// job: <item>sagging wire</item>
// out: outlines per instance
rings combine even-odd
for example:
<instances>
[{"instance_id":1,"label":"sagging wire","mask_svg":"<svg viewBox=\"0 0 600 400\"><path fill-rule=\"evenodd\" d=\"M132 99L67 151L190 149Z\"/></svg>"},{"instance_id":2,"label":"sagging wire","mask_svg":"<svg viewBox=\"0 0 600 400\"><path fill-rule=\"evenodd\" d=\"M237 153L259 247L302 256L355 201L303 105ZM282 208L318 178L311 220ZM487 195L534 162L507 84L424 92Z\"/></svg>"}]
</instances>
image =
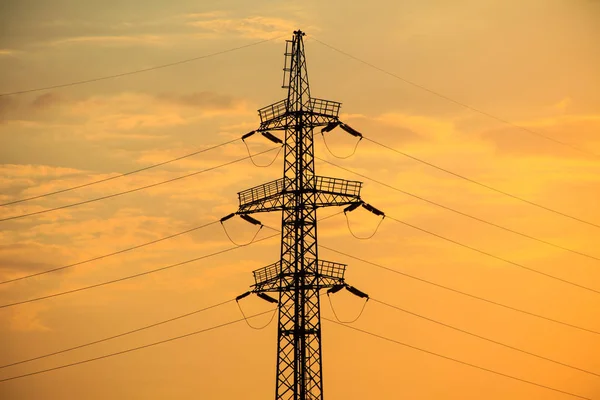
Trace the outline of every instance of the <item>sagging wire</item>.
<instances>
[{"instance_id":1,"label":"sagging wire","mask_svg":"<svg viewBox=\"0 0 600 400\"><path fill-rule=\"evenodd\" d=\"M335 285L327 291L327 295L330 306L334 316L337 321L343 324L350 324L356 322L362 315L366 307L366 305L369 300L369 296L365 293L349 285L343 284ZM366 299L357 317L352 320L348 321L344 321L340 320L336 312L331 299L330 295L335 293L342 289L342 288L346 288L349 292L357 296Z\"/></svg>"},{"instance_id":2,"label":"sagging wire","mask_svg":"<svg viewBox=\"0 0 600 400\"><path fill-rule=\"evenodd\" d=\"M227 237L235 246L242 247L247 246L253 243L256 239L263 227L263 224L259 221L247 215L243 214L240 215L241 218L255 225L259 225L259 229L256 232L252 238L248 243L240 244L234 241L230 235L225 227L224 222L229 219L236 215L236 213L232 213L220 219L220 223Z\"/></svg>"},{"instance_id":3,"label":"sagging wire","mask_svg":"<svg viewBox=\"0 0 600 400\"><path fill-rule=\"evenodd\" d=\"M347 159L355 155L357 150L358 146L363 138L363 135L359 132L355 130L347 125L338 121L333 122L328 124L328 125L321 129L321 134L326 148L330 154L336 158L341 159ZM354 147L352 153L347 156L340 156L336 154L331 150L326 141L324 133L328 132L332 130L338 126L353 136L354 136L359 138Z\"/></svg>"},{"instance_id":4,"label":"sagging wire","mask_svg":"<svg viewBox=\"0 0 600 400\"><path fill-rule=\"evenodd\" d=\"M254 326L250 324L240 304L239 305L239 300L243 299L252 293L254 293L250 291L236 297L236 302L246 324L252 329L256 330L260 330L264 329L271 324L278 309L278 307L275 308L268 322L264 326L258 327ZM267 295L263 293L256 292L257 296L271 303L278 304L278 301Z\"/></svg>"},{"instance_id":5,"label":"sagging wire","mask_svg":"<svg viewBox=\"0 0 600 400\"><path fill-rule=\"evenodd\" d=\"M385 218L385 214L381 211L377 209L369 204L362 202L357 202L359 203L354 203L344 209L344 215L346 219L348 229L351 235L355 238L361 240L368 240L374 237L378 231L382 223ZM361 237L355 234L352 229L350 225L349 219L347 213L352 211L359 207L361 206L370 212L378 216L382 217L376 227L374 231L371 235L365 237Z\"/></svg>"},{"instance_id":6,"label":"sagging wire","mask_svg":"<svg viewBox=\"0 0 600 400\"><path fill-rule=\"evenodd\" d=\"M282 144L274 158L268 163L264 165L261 165L255 162L254 157L251 153L248 144L247 145L246 140L244 140L258 132L256 131L252 131L243 135L241 139L245 146L250 159L254 166L262 168L266 168L271 166L277 159L283 148L283 143L280 139L268 132L261 132L264 137L277 144Z\"/></svg>"},{"instance_id":7,"label":"sagging wire","mask_svg":"<svg viewBox=\"0 0 600 400\"><path fill-rule=\"evenodd\" d=\"M356 143L353 149L352 153L346 156L341 156L334 153L328 145L324 135L322 132L322 136L324 144L329 153L334 157L340 159L347 159L355 155L355 154L360 143L362 139L361 137Z\"/></svg>"}]
</instances>

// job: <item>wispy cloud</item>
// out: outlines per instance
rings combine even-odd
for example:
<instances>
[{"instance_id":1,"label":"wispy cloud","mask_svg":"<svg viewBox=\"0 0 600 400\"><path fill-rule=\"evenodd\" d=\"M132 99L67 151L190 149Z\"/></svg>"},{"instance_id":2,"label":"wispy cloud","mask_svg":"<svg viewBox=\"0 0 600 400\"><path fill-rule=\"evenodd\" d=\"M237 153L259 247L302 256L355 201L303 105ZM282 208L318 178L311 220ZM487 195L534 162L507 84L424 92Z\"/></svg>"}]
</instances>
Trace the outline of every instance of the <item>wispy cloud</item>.
<instances>
[{"instance_id":1,"label":"wispy cloud","mask_svg":"<svg viewBox=\"0 0 600 400\"><path fill-rule=\"evenodd\" d=\"M107 46L122 47L136 45L146 45L148 46L167 45L167 37L160 35L147 35L115 35L93 36L81 36L59 39L51 42L51 45L58 46L64 45L91 44L97 46Z\"/></svg>"},{"instance_id":2,"label":"wispy cloud","mask_svg":"<svg viewBox=\"0 0 600 400\"><path fill-rule=\"evenodd\" d=\"M17 53L17 51L9 49L0 49L0 57L14 57Z\"/></svg>"},{"instance_id":3,"label":"wispy cloud","mask_svg":"<svg viewBox=\"0 0 600 400\"><path fill-rule=\"evenodd\" d=\"M298 27L297 21L280 18L258 16L242 18L213 18L203 15L191 14L190 18L196 20L188 22L189 25L198 28L202 31L222 35L227 34L256 39L269 39L289 34ZM314 26L311 30L315 30Z\"/></svg>"}]
</instances>

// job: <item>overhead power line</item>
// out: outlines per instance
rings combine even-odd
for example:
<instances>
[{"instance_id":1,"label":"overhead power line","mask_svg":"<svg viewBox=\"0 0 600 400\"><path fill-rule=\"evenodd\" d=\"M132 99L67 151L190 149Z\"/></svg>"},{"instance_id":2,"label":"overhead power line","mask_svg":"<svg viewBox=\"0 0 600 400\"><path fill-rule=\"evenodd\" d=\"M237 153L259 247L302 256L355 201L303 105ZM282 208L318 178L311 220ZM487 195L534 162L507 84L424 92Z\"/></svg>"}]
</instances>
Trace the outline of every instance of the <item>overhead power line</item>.
<instances>
[{"instance_id":1,"label":"overhead power line","mask_svg":"<svg viewBox=\"0 0 600 400\"><path fill-rule=\"evenodd\" d=\"M83 201L69 204L44 210L7 217L0 220L2 222L26 217L43 214L55 211L91 203L112 198L131 193L147 189L187 178L224 167L230 165L243 161L251 157L247 156L229 162L181 176L156 183L140 187L117 193ZM279 147L275 147L255 154L258 155L280 149Z\"/></svg>"},{"instance_id":2,"label":"overhead power line","mask_svg":"<svg viewBox=\"0 0 600 400\"><path fill-rule=\"evenodd\" d=\"M52 294L11 303L0 305L0 308L6 308L14 306L38 301L83 291L90 289L128 280L142 276L169 269L222 254L247 246L248 245L241 245L221 250L213 253L163 267L124 277L108 281L79 288ZM257 240L252 243L260 242L278 236L277 234L269 236Z\"/></svg>"},{"instance_id":3,"label":"overhead power line","mask_svg":"<svg viewBox=\"0 0 600 400\"><path fill-rule=\"evenodd\" d=\"M419 277L373 262L327 246L321 245L319 247L350 258L378 268L424 283L458 294L480 301L530 316L567 327L595 334L600 336L600 331L597 331L573 324L548 317L511 306L479 296L475 295Z\"/></svg>"},{"instance_id":4,"label":"overhead power line","mask_svg":"<svg viewBox=\"0 0 600 400\"><path fill-rule=\"evenodd\" d=\"M121 337L135 333L171 322L209 310L235 301L235 299L231 299L226 301L206 307L184 314L148 325L125 332L75 346L56 351L27 359L22 360L3 365L0 366L1 369L37 360L68 352L104 342Z\"/></svg>"},{"instance_id":5,"label":"overhead power line","mask_svg":"<svg viewBox=\"0 0 600 400\"><path fill-rule=\"evenodd\" d=\"M220 221L215 221L170 235L134 246L85 260L59 267L54 268L39 272L15 278L0 282L0 285L22 280L46 274L63 270L102 259L124 253L150 245L174 238L218 223Z\"/></svg>"},{"instance_id":6,"label":"overhead power line","mask_svg":"<svg viewBox=\"0 0 600 400\"><path fill-rule=\"evenodd\" d=\"M477 300L527 315L571 328L595 334L600 335L600 331L597 331L555 319L531 312L514 307L478 296L431 281L403 272L394 269L350 254L324 245L319 245L319 247L364 263L412 279L443 289ZM336 216L344 212L339 212L321 219L319 221ZM266 228L279 232L281 232L275 228L265 225Z\"/></svg>"},{"instance_id":7,"label":"overhead power line","mask_svg":"<svg viewBox=\"0 0 600 400\"><path fill-rule=\"evenodd\" d=\"M48 90L61 88L89 83L132 75L175 66L195 61L208 58L254 46L281 38L282 36L264 40L263 40L248 44L204 55L169 63L147 68L141 69L110 75L83 80L37 88L23 90L3 93L0 94L0 97L7 96L29 93Z\"/></svg>"},{"instance_id":8,"label":"overhead power line","mask_svg":"<svg viewBox=\"0 0 600 400\"><path fill-rule=\"evenodd\" d=\"M49 372L92 362L116 356L147 348L166 343L192 336L202 333L210 331L244 321L244 317L236 320L217 325L178 336L155 342L149 344L128 349L121 351L83 360L46 369L24 374L13 376L8 378L0 379L0 382L4 382ZM246 317L246 319L252 318L272 312L274 310L270 310L255 314Z\"/></svg>"},{"instance_id":9,"label":"overhead power line","mask_svg":"<svg viewBox=\"0 0 600 400\"><path fill-rule=\"evenodd\" d=\"M600 291L556 276L531 268L521 264L479 249L435 233L395 218L389 215L385 215L390 219L404 225L428 234L451 243L468 249L515 266L529 271L573 286L582 289L593 292L600 295Z\"/></svg>"},{"instance_id":10,"label":"overhead power line","mask_svg":"<svg viewBox=\"0 0 600 400\"><path fill-rule=\"evenodd\" d=\"M592 255L575 250L535 237L512 229L472 215L442 204L414 194L391 185L379 180L345 167L319 157L314 157L322 162L326 163L335 167L351 173L398 192L425 202L455 213L500 229L553 247L599 261L600 261L600 258Z\"/></svg>"},{"instance_id":11,"label":"overhead power line","mask_svg":"<svg viewBox=\"0 0 600 400\"><path fill-rule=\"evenodd\" d=\"M531 381L511 375L483 367L440 354L435 352L424 349L405 343L371 332L349 325L344 324L328 318L322 317L325 320L344 327L350 329L402 346L448 360L475 368L487 372L532 385L556 392L575 397L587 400L591 400L593 399L570 392L565 391Z\"/></svg>"},{"instance_id":12,"label":"overhead power line","mask_svg":"<svg viewBox=\"0 0 600 400\"><path fill-rule=\"evenodd\" d=\"M23 276L7 280L0 282L0 285L22 280L46 274L63 270L102 259L121 254L157 243L167 240L202 229L211 225L219 223L219 221L215 221L203 225L194 227L180 232L134 246L84 260L74 263ZM250 242L240 244L233 242L225 229L225 232L234 245L239 246L245 246L250 244L256 240L256 234ZM339 212L319 219L320 221L334 217L342 213L343 212ZM273 229L278 232L280 231Z\"/></svg>"},{"instance_id":13,"label":"overhead power line","mask_svg":"<svg viewBox=\"0 0 600 400\"><path fill-rule=\"evenodd\" d=\"M46 197L71 191L109 181L127 176L154 168L178 161L187 158L233 143L241 139L237 138L205 149L200 150L162 162L138 169L127 172L114 176L63 189L29 197L11 201L6 203L0 204L0 207L12 205L32 200Z\"/></svg>"},{"instance_id":14,"label":"overhead power line","mask_svg":"<svg viewBox=\"0 0 600 400\"><path fill-rule=\"evenodd\" d=\"M404 78L397 75L375 65L350 54L321 41L313 36L310 37L322 45L372 68L401 81L405 83L425 91L436 96L477 113L485 116L528 133L567 147L577 151L594 157L598 157L598 155L590 151L552 137L543 134L523 126L519 125L497 116L459 101Z\"/></svg>"},{"instance_id":15,"label":"overhead power line","mask_svg":"<svg viewBox=\"0 0 600 400\"><path fill-rule=\"evenodd\" d=\"M422 315L391 304L371 297L368 299L370 300L405 313L454 330L503 347L516 351L547 361L566 367L595 376L600 377L600 374L568 364L546 357L497 341L465 330L436 320Z\"/></svg>"},{"instance_id":16,"label":"overhead power line","mask_svg":"<svg viewBox=\"0 0 600 400\"><path fill-rule=\"evenodd\" d=\"M367 137L364 138L366 140L404 156L459 178L487 189L501 194L528 204L564 217L595 227L600 228L600 225L562 212L507 192L493 187L449 170L426 161L374 140ZM587 256L590 256L568 249L564 249L566 250Z\"/></svg>"}]
</instances>

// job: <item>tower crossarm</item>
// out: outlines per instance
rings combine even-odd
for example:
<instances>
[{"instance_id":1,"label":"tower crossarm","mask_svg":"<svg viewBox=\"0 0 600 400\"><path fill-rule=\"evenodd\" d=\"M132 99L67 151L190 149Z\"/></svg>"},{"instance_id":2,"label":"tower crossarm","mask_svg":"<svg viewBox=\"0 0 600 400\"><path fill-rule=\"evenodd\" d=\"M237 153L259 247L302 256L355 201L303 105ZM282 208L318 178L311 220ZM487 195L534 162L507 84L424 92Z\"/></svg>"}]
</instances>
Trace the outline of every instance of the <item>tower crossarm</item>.
<instances>
[{"instance_id":1,"label":"tower crossarm","mask_svg":"<svg viewBox=\"0 0 600 400\"><path fill-rule=\"evenodd\" d=\"M339 111L342 103L329 100L315 98L311 98L308 103L308 109L302 111L303 115L312 117L307 119L311 128L321 126L325 126L330 123L339 121ZM259 131L276 130L283 130L287 129L290 118L295 112L290 109L288 100L284 99L258 110L259 115L261 122Z\"/></svg>"},{"instance_id":2,"label":"tower crossarm","mask_svg":"<svg viewBox=\"0 0 600 400\"><path fill-rule=\"evenodd\" d=\"M273 211L284 209L284 195L291 192L285 190L290 187L289 182L289 178L282 178L248 189L238 193L239 205L238 213L242 214ZM319 176L315 176L313 187L301 190L315 193L315 207L340 206L361 202L360 194L362 186L362 182L330 177Z\"/></svg>"},{"instance_id":3,"label":"tower crossarm","mask_svg":"<svg viewBox=\"0 0 600 400\"><path fill-rule=\"evenodd\" d=\"M281 260L269 265L253 271L255 282L253 292L278 292L282 290L288 290L294 285L293 271L283 271L281 265ZM324 288L329 288L335 285L339 285L344 283L344 276L346 265L334 262L323 260L318 260L318 269L316 286L304 289L314 289L318 290Z\"/></svg>"}]
</instances>

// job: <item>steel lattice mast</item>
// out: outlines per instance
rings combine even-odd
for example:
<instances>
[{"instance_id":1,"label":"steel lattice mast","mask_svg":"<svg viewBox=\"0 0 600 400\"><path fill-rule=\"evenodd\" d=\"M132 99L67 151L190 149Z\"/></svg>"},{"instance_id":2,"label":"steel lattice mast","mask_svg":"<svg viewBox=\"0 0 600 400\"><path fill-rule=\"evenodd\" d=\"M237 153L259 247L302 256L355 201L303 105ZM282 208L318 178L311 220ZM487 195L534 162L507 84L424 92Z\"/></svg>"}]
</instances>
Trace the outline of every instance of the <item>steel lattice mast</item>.
<instances>
[{"instance_id":1,"label":"steel lattice mast","mask_svg":"<svg viewBox=\"0 0 600 400\"><path fill-rule=\"evenodd\" d=\"M346 286L355 294L362 294L344 283L345 265L318 259L316 208L331 206L348 206L351 210L364 203L360 198L361 182L319 176L315 176L314 159L313 128L322 127L328 131L341 124L338 118L340 103L311 97L304 50L303 32L298 30L286 44L283 88L289 89L287 98L259 110L261 124L259 129L248 134L244 138L259 132L271 140L282 142L268 131L285 131L284 150L285 156L283 178L238 193L240 207L236 214L252 222L258 223L247 214L282 210L281 243L281 256L279 261L253 272L255 280L252 291L238 297L239 299L253 292L265 299L275 302L266 292L279 292L279 302L276 399L288 400L323 399L320 305L319 291L325 287L334 292Z\"/></svg>"}]
</instances>

